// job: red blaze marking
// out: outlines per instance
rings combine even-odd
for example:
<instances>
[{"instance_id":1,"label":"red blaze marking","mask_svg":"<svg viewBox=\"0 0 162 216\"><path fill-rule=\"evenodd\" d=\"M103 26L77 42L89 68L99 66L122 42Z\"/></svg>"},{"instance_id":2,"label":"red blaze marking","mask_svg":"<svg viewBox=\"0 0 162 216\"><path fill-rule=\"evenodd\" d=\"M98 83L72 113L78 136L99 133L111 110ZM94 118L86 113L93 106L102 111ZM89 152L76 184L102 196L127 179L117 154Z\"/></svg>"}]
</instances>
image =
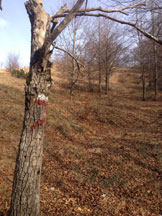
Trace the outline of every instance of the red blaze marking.
<instances>
[{"instance_id":1,"label":"red blaze marking","mask_svg":"<svg viewBox=\"0 0 162 216\"><path fill-rule=\"evenodd\" d=\"M46 117L45 117L41 120L40 120L34 124L31 128L34 129L45 122L46 121ZM41 100L37 99L36 101L35 99L35 104L46 106L48 105L48 101ZM43 110L44 113L48 113L47 112L46 108L45 110Z\"/></svg>"},{"instance_id":2,"label":"red blaze marking","mask_svg":"<svg viewBox=\"0 0 162 216\"><path fill-rule=\"evenodd\" d=\"M47 106L48 104L48 102L46 101L41 100L37 99L39 100L35 100L35 103L40 105Z\"/></svg>"},{"instance_id":3,"label":"red blaze marking","mask_svg":"<svg viewBox=\"0 0 162 216\"><path fill-rule=\"evenodd\" d=\"M34 129L45 122L46 121L46 117L44 117L44 118L36 123L32 126L32 129Z\"/></svg>"}]
</instances>

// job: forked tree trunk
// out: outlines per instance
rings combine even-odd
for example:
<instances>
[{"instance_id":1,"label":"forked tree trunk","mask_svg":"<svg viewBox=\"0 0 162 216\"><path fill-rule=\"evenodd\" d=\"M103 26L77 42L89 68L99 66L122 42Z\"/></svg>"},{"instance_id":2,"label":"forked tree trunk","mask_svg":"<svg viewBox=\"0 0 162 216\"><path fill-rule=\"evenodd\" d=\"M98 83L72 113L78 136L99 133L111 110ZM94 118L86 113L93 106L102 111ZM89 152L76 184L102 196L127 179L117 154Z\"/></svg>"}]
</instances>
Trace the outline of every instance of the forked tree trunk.
<instances>
[{"instance_id":1,"label":"forked tree trunk","mask_svg":"<svg viewBox=\"0 0 162 216\"><path fill-rule=\"evenodd\" d=\"M58 21L45 12L42 4L42 0L30 0L25 3L26 9L30 19L31 25L31 50L30 69L28 83L27 81L25 92L25 110L23 127L17 156L12 193L9 215L14 216L40 216L40 181L42 161L44 129L46 118L46 110L48 103L48 97L51 85L52 85L51 74L51 66L50 57L53 50L49 50L52 43L73 18L85 0L78 0L77 2L62 22L57 27L56 25ZM59 13L63 9L60 9Z\"/></svg>"}]
</instances>

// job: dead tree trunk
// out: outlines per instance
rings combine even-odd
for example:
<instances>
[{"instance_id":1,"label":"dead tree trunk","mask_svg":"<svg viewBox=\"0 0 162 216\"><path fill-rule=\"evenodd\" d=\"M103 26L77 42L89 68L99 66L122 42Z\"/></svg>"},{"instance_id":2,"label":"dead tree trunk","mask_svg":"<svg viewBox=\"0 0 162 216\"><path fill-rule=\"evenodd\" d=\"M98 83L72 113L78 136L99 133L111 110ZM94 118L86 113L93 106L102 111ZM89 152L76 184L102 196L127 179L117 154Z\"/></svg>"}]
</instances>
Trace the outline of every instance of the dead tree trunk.
<instances>
[{"instance_id":1,"label":"dead tree trunk","mask_svg":"<svg viewBox=\"0 0 162 216\"><path fill-rule=\"evenodd\" d=\"M46 118L46 110L48 103L48 97L52 83L51 76L51 66L50 57L53 50L49 49L55 39L73 18L85 0L78 0L71 11L59 25L55 28L58 21L56 19L52 19L50 15L45 12L42 4L42 0L30 0L25 3L26 9L30 19L31 25L31 48L30 71L29 79L26 85L25 94L25 110L23 127L18 151L15 170L12 194L9 215L14 216L40 216L40 183L42 160L44 129Z\"/></svg>"}]
</instances>

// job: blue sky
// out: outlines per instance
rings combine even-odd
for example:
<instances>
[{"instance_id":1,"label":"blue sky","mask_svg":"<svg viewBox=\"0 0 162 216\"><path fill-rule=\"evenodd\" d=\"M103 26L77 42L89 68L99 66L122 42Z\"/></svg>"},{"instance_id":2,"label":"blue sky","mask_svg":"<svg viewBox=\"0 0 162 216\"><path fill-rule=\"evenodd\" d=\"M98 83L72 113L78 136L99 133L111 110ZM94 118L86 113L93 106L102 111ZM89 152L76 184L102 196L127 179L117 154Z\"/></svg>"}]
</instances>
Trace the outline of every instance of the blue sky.
<instances>
[{"instance_id":1,"label":"blue sky","mask_svg":"<svg viewBox=\"0 0 162 216\"><path fill-rule=\"evenodd\" d=\"M20 63L23 68L23 66L27 66L29 65L30 53L30 42L31 38L30 33L31 31L29 19L25 8L24 3L26 1L18 0L2 0L2 3L3 11L0 11L0 68L5 66L7 57L9 53L13 53L20 56L19 57ZM66 0L44 0L43 2L45 10L51 14L54 14L60 7L62 2L66 2ZM98 1L99 0L95 0L91 1L88 2L92 3L94 7Z\"/></svg>"},{"instance_id":2,"label":"blue sky","mask_svg":"<svg viewBox=\"0 0 162 216\"><path fill-rule=\"evenodd\" d=\"M29 60L30 50L30 25L24 6L23 1L16 0L16 1L9 0L5 0L3 1L2 2L3 6L3 10L0 14L0 63L2 66L2 63L5 64L6 58L9 52L12 52L20 55L20 61L22 61L22 64L28 64Z\"/></svg>"},{"instance_id":3,"label":"blue sky","mask_svg":"<svg viewBox=\"0 0 162 216\"><path fill-rule=\"evenodd\" d=\"M27 66L29 65L30 53L30 33L31 31L30 24L26 10L24 4L25 1L19 0L4 0L2 1L3 11L0 11L0 67L5 67L6 60L9 53L14 53L19 56L21 66ZM56 10L56 9L60 7L59 3L55 3L59 1L51 0L44 0L44 6L45 8L49 13Z\"/></svg>"}]
</instances>

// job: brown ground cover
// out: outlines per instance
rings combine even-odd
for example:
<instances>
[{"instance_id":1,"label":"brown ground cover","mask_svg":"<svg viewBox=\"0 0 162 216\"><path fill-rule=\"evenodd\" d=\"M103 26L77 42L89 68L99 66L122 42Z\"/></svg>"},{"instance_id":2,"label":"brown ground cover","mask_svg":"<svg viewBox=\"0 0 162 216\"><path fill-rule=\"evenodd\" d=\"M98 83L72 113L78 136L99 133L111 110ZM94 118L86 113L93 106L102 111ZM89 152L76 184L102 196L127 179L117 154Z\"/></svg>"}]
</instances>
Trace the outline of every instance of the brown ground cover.
<instances>
[{"instance_id":1,"label":"brown ground cover","mask_svg":"<svg viewBox=\"0 0 162 216\"><path fill-rule=\"evenodd\" d=\"M65 80L58 77L58 72L54 74L55 85L50 96L44 148L44 157L42 173L41 192L41 208L43 215L56 216L120 216L158 216L162 215L162 93L159 93L158 101L152 101L152 90L148 91L146 102L141 101L141 84L139 81L139 75L132 69L121 69L113 74L111 78L111 89L108 96L101 94L75 90L75 95L71 98L68 90L59 85ZM11 194L13 173L17 147L21 131L24 107L24 85L25 81L12 77L6 71L0 71L0 114L1 118L0 131L0 215L4 215L8 208Z\"/></svg>"}]
</instances>

